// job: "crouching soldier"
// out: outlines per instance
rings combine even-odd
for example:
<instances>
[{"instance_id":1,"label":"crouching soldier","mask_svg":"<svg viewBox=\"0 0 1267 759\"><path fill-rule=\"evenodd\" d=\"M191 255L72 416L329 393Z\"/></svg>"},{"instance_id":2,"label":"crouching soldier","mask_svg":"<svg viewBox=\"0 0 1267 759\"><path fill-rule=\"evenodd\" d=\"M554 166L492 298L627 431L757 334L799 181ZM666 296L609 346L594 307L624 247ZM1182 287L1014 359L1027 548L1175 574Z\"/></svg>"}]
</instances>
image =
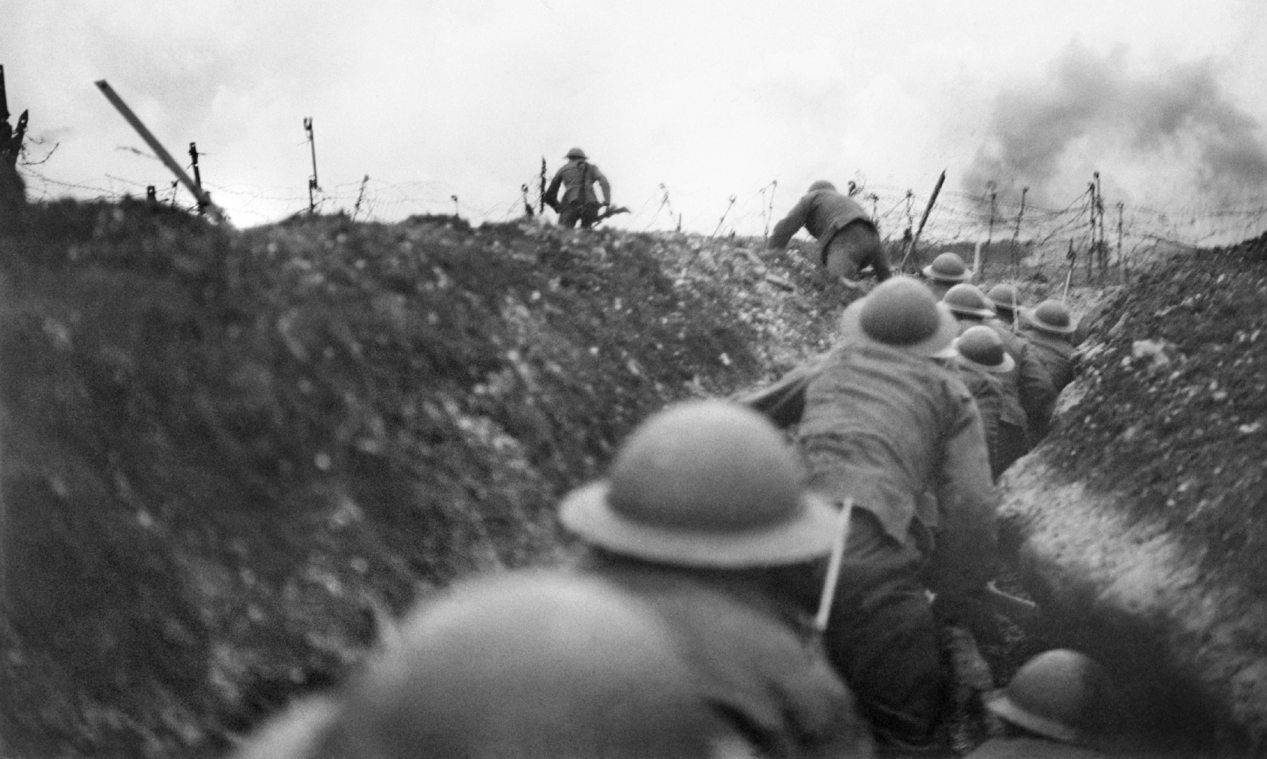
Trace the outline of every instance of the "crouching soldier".
<instances>
[{"instance_id":1,"label":"crouching soldier","mask_svg":"<svg viewBox=\"0 0 1267 759\"><path fill-rule=\"evenodd\" d=\"M734 728L713 705L701 698L669 631L652 609L607 585L567 573L525 571L468 580L422 603L401 626L400 640L384 650L339 693L309 698L258 732L234 755L235 759L412 759L416 757L635 758L652 756L676 759L748 757L754 755L746 735Z\"/></svg>"},{"instance_id":2,"label":"crouching soldier","mask_svg":"<svg viewBox=\"0 0 1267 759\"><path fill-rule=\"evenodd\" d=\"M996 504L984 431L977 406L960 378L932 357L946 354L959 330L951 313L916 279L896 276L847 308L842 318L840 340L804 387L804 404L796 437L811 474L810 486L838 503L853 503L847 545L839 576L840 595L832 609L825 636L829 657L859 698L860 709L874 727L880 748L897 752L937 749L936 728L943 714L949 681L940 661L938 621L972 627L981 613L980 599L996 565ZM811 602L814 583L806 583L802 602ZM937 596L936 613L928 591Z\"/></svg>"},{"instance_id":3,"label":"crouching soldier","mask_svg":"<svg viewBox=\"0 0 1267 759\"><path fill-rule=\"evenodd\" d=\"M954 346L958 354L956 365L965 384L975 400L982 418L988 448L992 476L995 482L1006 468L1027 452L1026 429L1026 418L1014 392L1006 386L1016 363L1004 349L1003 342L994 330L984 324L967 328L955 341Z\"/></svg>"},{"instance_id":4,"label":"crouching soldier","mask_svg":"<svg viewBox=\"0 0 1267 759\"><path fill-rule=\"evenodd\" d=\"M809 572L809 565L830 553L841 521L837 509L804 489L804 470L778 431L758 413L737 404L714 400L686 402L657 413L636 429L617 454L608 477L573 491L561 502L561 523L584 542L588 552L576 569L584 576L599 579L647 603L666 624L700 698L749 742L758 756L787 757L871 756L870 732L856 714L853 699L813 638L807 615L785 591L783 572Z\"/></svg>"}]
</instances>

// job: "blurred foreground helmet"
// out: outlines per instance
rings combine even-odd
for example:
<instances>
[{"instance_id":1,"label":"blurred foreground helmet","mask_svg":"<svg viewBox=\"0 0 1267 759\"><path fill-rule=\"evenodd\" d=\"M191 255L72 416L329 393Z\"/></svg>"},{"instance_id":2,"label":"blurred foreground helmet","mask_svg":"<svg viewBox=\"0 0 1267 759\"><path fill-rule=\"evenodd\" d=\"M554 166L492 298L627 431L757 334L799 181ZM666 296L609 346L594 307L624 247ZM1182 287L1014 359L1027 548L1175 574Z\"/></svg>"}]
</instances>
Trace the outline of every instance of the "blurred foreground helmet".
<instances>
[{"instance_id":1,"label":"blurred foreground helmet","mask_svg":"<svg viewBox=\"0 0 1267 759\"><path fill-rule=\"evenodd\" d=\"M580 159L584 160L587 159L586 153L579 147L572 147L567 153L565 157L568 159Z\"/></svg>"},{"instance_id":2,"label":"blurred foreground helmet","mask_svg":"<svg viewBox=\"0 0 1267 759\"><path fill-rule=\"evenodd\" d=\"M1031 732L1068 743L1087 744L1102 738L1111 723L1115 708L1115 691L1106 670L1099 664L1081 653L1066 649L1056 649L1039 654L1023 665L1006 688L1003 696L987 703L990 710L1003 719Z\"/></svg>"},{"instance_id":3,"label":"blurred foreground helmet","mask_svg":"<svg viewBox=\"0 0 1267 759\"><path fill-rule=\"evenodd\" d=\"M960 283L952 287L943 295L942 300L952 312L958 316L988 318L996 315L993 306L987 297L977 286L967 283Z\"/></svg>"},{"instance_id":4,"label":"blurred foreground helmet","mask_svg":"<svg viewBox=\"0 0 1267 759\"><path fill-rule=\"evenodd\" d=\"M809 187L808 192L810 193L822 190L826 190L835 191L835 187L834 184L826 180L819 180L812 183Z\"/></svg>"},{"instance_id":5,"label":"blurred foreground helmet","mask_svg":"<svg viewBox=\"0 0 1267 759\"><path fill-rule=\"evenodd\" d=\"M962 357L983 370L993 373L1006 373L1015 368L1015 361L1005 350L1001 338L993 328L983 325L978 325L965 330L954 342L956 350Z\"/></svg>"},{"instance_id":6,"label":"blurred foreground helmet","mask_svg":"<svg viewBox=\"0 0 1267 759\"><path fill-rule=\"evenodd\" d=\"M924 275L930 279L943 282L962 282L968 280L971 276L962 258L956 254L951 252L939 254L932 262L922 270Z\"/></svg>"},{"instance_id":7,"label":"blurred foreground helmet","mask_svg":"<svg viewBox=\"0 0 1267 759\"><path fill-rule=\"evenodd\" d=\"M876 286L867 296L851 304L841 317L841 331L843 339L864 343L879 344L919 356L932 356L948 348L958 332L957 323L947 306L938 303L928 288L913 278L897 275Z\"/></svg>"},{"instance_id":8,"label":"blurred foreground helmet","mask_svg":"<svg viewBox=\"0 0 1267 759\"><path fill-rule=\"evenodd\" d=\"M825 555L830 551L838 511L804 487L804 468L779 431L762 415L740 404L718 400L681 402L654 415L636 428L618 452L608 478L577 489L564 498L559 515L564 526L588 543L619 554L680 566L735 568L798 563Z\"/></svg>"},{"instance_id":9,"label":"blurred foreground helmet","mask_svg":"<svg viewBox=\"0 0 1267 759\"><path fill-rule=\"evenodd\" d=\"M1076 326L1068 309L1061 301L1048 299L1042 302L1032 309L1024 313L1027 322L1035 328L1045 332L1062 335L1074 333Z\"/></svg>"},{"instance_id":10,"label":"blurred foreground helmet","mask_svg":"<svg viewBox=\"0 0 1267 759\"><path fill-rule=\"evenodd\" d=\"M572 575L526 572L468 582L441 599L420 608L405 622L401 644L387 651L350 690L335 741L339 758L402 759L409 757L516 757L554 759L718 756L718 747L745 745L690 683L666 625L638 600L602 582Z\"/></svg>"},{"instance_id":11,"label":"blurred foreground helmet","mask_svg":"<svg viewBox=\"0 0 1267 759\"><path fill-rule=\"evenodd\" d=\"M1020 295L1015 285L1004 283L994 285L988 292L987 296L997 310L1003 310L1014 311L1019 308L1021 304Z\"/></svg>"}]
</instances>

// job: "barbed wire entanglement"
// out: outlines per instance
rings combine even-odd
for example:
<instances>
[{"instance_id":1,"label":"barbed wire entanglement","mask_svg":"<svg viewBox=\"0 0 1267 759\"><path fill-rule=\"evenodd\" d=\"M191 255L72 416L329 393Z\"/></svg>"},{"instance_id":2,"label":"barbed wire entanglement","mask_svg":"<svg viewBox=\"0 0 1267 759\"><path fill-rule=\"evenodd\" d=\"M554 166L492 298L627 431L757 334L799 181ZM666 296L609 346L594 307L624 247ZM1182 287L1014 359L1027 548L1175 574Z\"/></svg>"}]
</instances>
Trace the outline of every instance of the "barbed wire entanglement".
<instances>
[{"instance_id":1,"label":"barbed wire entanglement","mask_svg":"<svg viewBox=\"0 0 1267 759\"><path fill-rule=\"evenodd\" d=\"M948 188L940 192L923 231L914 261L925 260L923 252L962 245L969 254L981 242L986 273L1004 276L1021 261L1052 261L1052 268L1067 269L1070 255L1088 269L1128 276L1133 267L1146 266L1152 256L1230 244L1257 237L1267 230L1267 188L1226 205L1197 200L1185 206L1161 208L1134 205L1098 194L1098 177L1084 189L1073 187L1065 200L1047 207L1018 191L1009 196L986 187L976 194ZM365 174L347 182L324 183L310 202L317 213L344 213L360 221L397 222L414 215L459 215L474 223L502 223L522 218L540 205L539 175L526 169L523 181L507 184L503 199L468 202L460 189L440 180L393 182ZM613 227L642 232L690 232L712 237L766 238L780 208L796 201L794 192L779 192L781 203L775 205L778 178L730 192L718 192L708 208L683 209L676 191L663 182L631 200L628 213L609 223ZM149 195L158 202L196 213L197 199L169 178L156 185L110 174L94 180L67 181L51 175L43 161L18 161L30 200L41 201L64 197L112 201ZM231 221L241 227L272 223L311 210L308 188L298 181L291 187L265 187L211 182L205 185L220 206L232 210ZM859 184L853 187L853 197L876 219L886 244L898 247L928 202L928 194L912 188Z\"/></svg>"}]
</instances>

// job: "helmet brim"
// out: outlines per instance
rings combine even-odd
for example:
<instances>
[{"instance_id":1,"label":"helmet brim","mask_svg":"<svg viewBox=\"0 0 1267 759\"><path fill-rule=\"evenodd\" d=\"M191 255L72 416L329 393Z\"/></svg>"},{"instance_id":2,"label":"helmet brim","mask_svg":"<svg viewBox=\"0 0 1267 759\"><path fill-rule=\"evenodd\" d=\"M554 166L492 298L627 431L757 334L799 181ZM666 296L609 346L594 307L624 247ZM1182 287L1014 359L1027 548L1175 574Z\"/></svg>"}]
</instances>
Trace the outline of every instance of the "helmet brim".
<instances>
[{"instance_id":1,"label":"helmet brim","mask_svg":"<svg viewBox=\"0 0 1267 759\"><path fill-rule=\"evenodd\" d=\"M630 520L613 509L608 498L610 484L604 480L580 487L566 496L560 507L560 520L565 527L586 542L614 553L672 565L730 569L797 564L823 557L831 551L839 518L839 510L822 497L810 492L803 494L799 514L781 524L737 532L723 533L656 526Z\"/></svg>"},{"instance_id":2,"label":"helmet brim","mask_svg":"<svg viewBox=\"0 0 1267 759\"><path fill-rule=\"evenodd\" d=\"M1004 353L1003 360L1000 364L993 366L977 362L961 353L955 353L960 360L976 368L988 373L997 374L1002 374L1010 372L1016 367L1016 363L1010 354Z\"/></svg>"},{"instance_id":3,"label":"helmet brim","mask_svg":"<svg viewBox=\"0 0 1267 759\"><path fill-rule=\"evenodd\" d=\"M849 305L841 317L840 328L842 339L855 344L882 346L920 357L932 357L942 352L950 346L959 333L959 325L953 314L945 304L940 302L936 304L939 320L937 329L930 337L914 343L900 344L883 342L872 337L866 333L861 324L861 314L865 298Z\"/></svg>"},{"instance_id":4,"label":"helmet brim","mask_svg":"<svg viewBox=\"0 0 1267 759\"><path fill-rule=\"evenodd\" d=\"M970 270L966 270L964 273L957 275L951 275L935 272L931 264L926 266L921 270L925 277L936 281L961 283L966 282L972 279L974 273Z\"/></svg>"},{"instance_id":5,"label":"helmet brim","mask_svg":"<svg viewBox=\"0 0 1267 759\"><path fill-rule=\"evenodd\" d=\"M1036 715L1018 706L1005 695L986 702L987 708L999 717L1035 733L1067 743L1079 744L1084 736L1077 730L1050 719Z\"/></svg>"},{"instance_id":6,"label":"helmet brim","mask_svg":"<svg viewBox=\"0 0 1267 759\"><path fill-rule=\"evenodd\" d=\"M1021 309L1021 314L1027 324L1037 329L1050 333L1062 335L1071 334L1077 330L1077 322L1071 319L1069 324L1065 326L1056 325L1046 322L1036 315L1036 309L1032 308L1028 309Z\"/></svg>"}]
</instances>

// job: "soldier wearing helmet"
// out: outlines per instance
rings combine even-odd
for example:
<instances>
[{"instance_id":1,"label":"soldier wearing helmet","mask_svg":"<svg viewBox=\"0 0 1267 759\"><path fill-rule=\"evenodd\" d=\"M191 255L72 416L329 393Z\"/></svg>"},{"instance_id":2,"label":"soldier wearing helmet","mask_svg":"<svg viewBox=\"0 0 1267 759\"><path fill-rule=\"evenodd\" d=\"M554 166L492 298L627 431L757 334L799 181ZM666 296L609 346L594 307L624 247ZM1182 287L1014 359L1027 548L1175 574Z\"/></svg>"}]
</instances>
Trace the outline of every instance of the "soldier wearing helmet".
<instances>
[{"instance_id":1,"label":"soldier wearing helmet","mask_svg":"<svg viewBox=\"0 0 1267 759\"><path fill-rule=\"evenodd\" d=\"M948 290L957 284L969 282L974 274L959 255L952 252L945 252L935 257L933 261L922 269L922 273L926 279L926 283L936 299L941 300Z\"/></svg>"},{"instance_id":2,"label":"soldier wearing helmet","mask_svg":"<svg viewBox=\"0 0 1267 759\"><path fill-rule=\"evenodd\" d=\"M871 721L879 745L896 750L932 748L937 744L935 729L943 712L947 681L940 661L937 620L927 590L938 595L937 616L949 623L974 623L978 598L994 570L996 543L996 504L984 431L978 407L961 380L934 357L947 357L958 327L946 304L939 304L919 280L898 276L883 283L844 310L839 343L799 379L799 400L780 404L780 409L796 408L797 442L809 466L811 486L838 503L852 502L847 546L839 577L840 598L833 607L825 638L830 658L858 697L862 713ZM811 604L816 580L805 576L796 587L804 604Z\"/></svg>"},{"instance_id":3,"label":"soldier wearing helmet","mask_svg":"<svg viewBox=\"0 0 1267 759\"><path fill-rule=\"evenodd\" d=\"M1025 416L1014 391L1009 386L1009 376L1015 368L1015 361L1006 351L999 335L987 325L978 325L967 328L953 343L958 355L955 365L969 391L975 399L982 418L989 454L992 476L996 481L1004 470L1027 451Z\"/></svg>"},{"instance_id":4,"label":"soldier wearing helmet","mask_svg":"<svg viewBox=\"0 0 1267 759\"><path fill-rule=\"evenodd\" d=\"M576 571L610 584L648 604L666 624L700 698L753 744L761 756L871 756L871 738L855 711L852 697L823 654L820 643L810 639L807 615L778 588L784 572L816 562L830 552L840 519L837 509L805 489L803 468L778 431L756 412L723 400L682 402L650 417L623 443L606 478L574 490L561 502L560 521L588 547Z\"/></svg>"},{"instance_id":5,"label":"soldier wearing helmet","mask_svg":"<svg viewBox=\"0 0 1267 759\"><path fill-rule=\"evenodd\" d=\"M961 331L981 324L993 329L999 336L1007 353L1012 357L1015 368L1003 374L1005 387L1013 396L1023 411L1023 417L1011 421L1021 425L1026 431L1027 448L1036 443L1041 431L1046 429L1056 393L1046 367L1031 350L1028 342L1024 337L1015 334L997 319L994 304L978 287L969 283L959 283L948 289L942 298L959 322Z\"/></svg>"},{"instance_id":6,"label":"soldier wearing helmet","mask_svg":"<svg viewBox=\"0 0 1267 759\"><path fill-rule=\"evenodd\" d=\"M1073 379L1072 336L1078 328L1066 306L1061 301L1049 299L1042 301L1035 308L1022 311L1024 333L1031 343L1037 357L1047 368L1051 376L1054 388L1057 393Z\"/></svg>"},{"instance_id":7,"label":"soldier wearing helmet","mask_svg":"<svg viewBox=\"0 0 1267 759\"><path fill-rule=\"evenodd\" d=\"M403 623L399 641L383 650L338 694L309 699L258 733L234 759L410 759L414 757L524 757L528 759L603 757L625 759L650 756L682 758L752 756L756 748L699 694L667 628L651 608L606 584L558 571L524 571L468 580L422 603Z\"/></svg>"},{"instance_id":8,"label":"soldier wearing helmet","mask_svg":"<svg viewBox=\"0 0 1267 759\"><path fill-rule=\"evenodd\" d=\"M1017 288L1009 283L1000 283L993 286L988 290L987 295L993 306L999 321L1011 331L1017 331L1019 327L1019 311L1022 306L1021 296Z\"/></svg>"},{"instance_id":9,"label":"soldier wearing helmet","mask_svg":"<svg viewBox=\"0 0 1267 759\"><path fill-rule=\"evenodd\" d=\"M784 249L795 233L804 228L816 239L819 262L832 274L851 287L859 287L857 279L861 270L870 265L879 281L886 281L891 275L891 267L881 243L877 225L857 202L836 190L833 184L823 179L811 184L807 192L773 228L767 244L768 249Z\"/></svg>"},{"instance_id":10,"label":"soldier wearing helmet","mask_svg":"<svg viewBox=\"0 0 1267 759\"><path fill-rule=\"evenodd\" d=\"M989 740L967 755L972 759L1077 759L1109 756L1101 752L1115 742L1121 715L1117 692L1104 667L1080 652L1067 649L1055 649L1038 655L1023 665L1001 695L987 703L987 709L1002 721L1007 731L1003 736Z\"/></svg>"},{"instance_id":11,"label":"soldier wearing helmet","mask_svg":"<svg viewBox=\"0 0 1267 759\"><path fill-rule=\"evenodd\" d=\"M589 162L585 153L580 147L573 147L565 156L568 162L557 170L545 193L544 202L559 214L558 224L572 229L579 222L582 228L590 228L597 221L603 206L610 206L611 198L610 183L599 167ZM602 193L601 203L593 186L597 182ZM561 185L565 192L561 200L558 196Z\"/></svg>"}]
</instances>

